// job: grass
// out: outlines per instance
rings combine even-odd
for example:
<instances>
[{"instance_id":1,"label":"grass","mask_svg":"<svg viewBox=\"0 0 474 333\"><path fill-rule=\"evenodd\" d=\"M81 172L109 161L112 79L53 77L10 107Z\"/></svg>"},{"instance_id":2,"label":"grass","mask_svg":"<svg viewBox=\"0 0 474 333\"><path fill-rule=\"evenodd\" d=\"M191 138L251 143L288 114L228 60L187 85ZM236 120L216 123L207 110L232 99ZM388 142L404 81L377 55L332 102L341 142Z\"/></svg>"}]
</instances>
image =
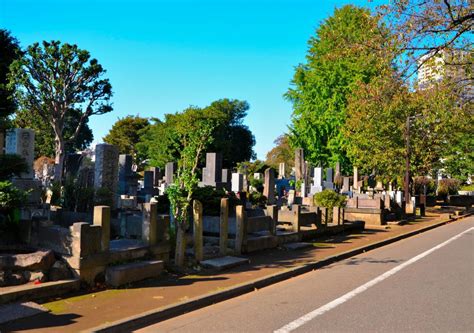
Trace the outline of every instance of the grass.
<instances>
[{"instance_id":1,"label":"grass","mask_svg":"<svg viewBox=\"0 0 474 333\"><path fill-rule=\"evenodd\" d=\"M460 190L463 191L474 191L474 184L469 184L471 185L464 185L460 187Z\"/></svg>"}]
</instances>

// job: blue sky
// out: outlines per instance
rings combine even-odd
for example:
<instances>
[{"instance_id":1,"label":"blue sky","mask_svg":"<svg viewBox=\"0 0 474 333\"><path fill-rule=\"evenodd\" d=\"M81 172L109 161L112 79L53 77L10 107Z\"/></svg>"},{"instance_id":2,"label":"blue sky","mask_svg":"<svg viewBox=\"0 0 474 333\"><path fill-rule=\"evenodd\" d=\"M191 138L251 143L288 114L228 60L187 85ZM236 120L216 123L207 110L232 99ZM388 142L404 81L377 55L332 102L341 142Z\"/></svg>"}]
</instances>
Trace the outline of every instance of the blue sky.
<instances>
[{"instance_id":1,"label":"blue sky","mask_svg":"<svg viewBox=\"0 0 474 333\"><path fill-rule=\"evenodd\" d=\"M100 142L116 120L129 114L161 118L164 114L180 111L190 105L205 106L220 98L234 98L248 101L251 107L245 121L256 137L255 151L260 159L264 159L266 154L273 146L273 141L288 129L292 110L291 104L282 97L290 85L295 65L304 61L309 37L314 34L315 28L338 7L351 3L374 7L373 3L366 0L353 1L319 0L220 0L130 1L52 0L0 0L0 28L5 28L18 38L23 48L36 41L53 40L77 44L80 48L87 49L105 68L113 86L114 95L113 99L114 111L106 115L92 117L90 121L95 137L95 142Z\"/></svg>"}]
</instances>

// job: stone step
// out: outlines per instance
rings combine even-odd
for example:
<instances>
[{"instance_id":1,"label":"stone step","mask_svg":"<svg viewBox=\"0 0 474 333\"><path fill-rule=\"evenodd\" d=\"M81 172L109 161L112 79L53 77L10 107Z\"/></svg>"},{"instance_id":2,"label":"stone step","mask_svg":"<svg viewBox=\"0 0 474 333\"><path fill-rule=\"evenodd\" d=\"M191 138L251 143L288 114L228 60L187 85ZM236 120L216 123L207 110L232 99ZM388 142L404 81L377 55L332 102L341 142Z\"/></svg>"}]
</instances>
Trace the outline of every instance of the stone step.
<instances>
[{"instance_id":1,"label":"stone step","mask_svg":"<svg viewBox=\"0 0 474 333\"><path fill-rule=\"evenodd\" d=\"M148 261L143 261L124 264L123 265L111 266L106 269L106 283L113 287L118 287L130 283L140 281L145 279L159 276L163 270L164 266L163 261L159 260L146 260Z\"/></svg>"}]
</instances>

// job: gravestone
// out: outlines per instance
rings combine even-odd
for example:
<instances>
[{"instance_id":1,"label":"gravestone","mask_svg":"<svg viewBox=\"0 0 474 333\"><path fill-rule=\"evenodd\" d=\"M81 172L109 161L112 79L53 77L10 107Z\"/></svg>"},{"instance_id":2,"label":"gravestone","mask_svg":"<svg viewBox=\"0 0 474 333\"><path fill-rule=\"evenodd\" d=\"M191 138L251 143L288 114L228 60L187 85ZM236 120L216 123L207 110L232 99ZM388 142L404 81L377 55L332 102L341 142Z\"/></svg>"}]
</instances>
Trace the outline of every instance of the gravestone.
<instances>
[{"instance_id":1,"label":"gravestone","mask_svg":"<svg viewBox=\"0 0 474 333\"><path fill-rule=\"evenodd\" d=\"M283 163L279 163L279 172L278 179L282 179L286 177L286 163L282 162Z\"/></svg>"},{"instance_id":2,"label":"gravestone","mask_svg":"<svg viewBox=\"0 0 474 333\"><path fill-rule=\"evenodd\" d=\"M222 182L227 190L231 189L230 188L231 182L231 173L229 169L222 169Z\"/></svg>"},{"instance_id":3,"label":"gravestone","mask_svg":"<svg viewBox=\"0 0 474 333\"><path fill-rule=\"evenodd\" d=\"M337 162L335 168L335 176L336 178L341 176L341 171L340 162Z\"/></svg>"},{"instance_id":4,"label":"gravestone","mask_svg":"<svg viewBox=\"0 0 474 333\"><path fill-rule=\"evenodd\" d=\"M287 201L288 206L290 206L294 204L296 195L295 190L290 190L288 193L288 203Z\"/></svg>"},{"instance_id":5,"label":"gravestone","mask_svg":"<svg viewBox=\"0 0 474 333\"><path fill-rule=\"evenodd\" d=\"M323 169L320 167L316 167L318 168L314 168L313 185L311 188L311 189L310 193L313 194L320 192L323 190Z\"/></svg>"},{"instance_id":6,"label":"gravestone","mask_svg":"<svg viewBox=\"0 0 474 333\"><path fill-rule=\"evenodd\" d=\"M298 181L304 178L304 151L302 148L298 148L296 149L295 150L295 180Z\"/></svg>"},{"instance_id":7,"label":"gravestone","mask_svg":"<svg viewBox=\"0 0 474 333\"><path fill-rule=\"evenodd\" d=\"M254 179L258 179L259 180L263 179L263 177L262 173L254 173Z\"/></svg>"},{"instance_id":8,"label":"gravestone","mask_svg":"<svg viewBox=\"0 0 474 333\"><path fill-rule=\"evenodd\" d=\"M153 195L154 189L154 175L153 171L144 171L144 185L142 190L143 194L148 195Z\"/></svg>"},{"instance_id":9,"label":"gravestone","mask_svg":"<svg viewBox=\"0 0 474 333\"><path fill-rule=\"evenodd\" d=\"M236 193L239 192L243 191L244 180L243 177L244 175L240 173L232 173L231 188L232 191Z\"/></svg>"},{"instance_id":10,"label":"gravestone","mask_svg":"<svg viewBox=\"0 0 474 333\"><path fill-rule=\"evenodd\" d=\"M113 209L116 207L117 199L119 166L119 150L117 146L106 144L97 144L95 151L95 163L94 186L96 189L105 188L109 190L112 194Z\"/></svg>"},{"instance_id":11,"label":"gravestone","mask_svg":"<svg viewBox=\"0 0 474 333\"><path fill-rule=\"evenodd\" d=\"M267 204L271 205L274 204L275 200L275 183L274 170L271 168L269 168L265 170L264 189L263 195L267 197Z\"/></svg>"},{"instance_id":12,"label":"gravestone","mask_svg":"<svg viewBox=\"0 0 474 333\"><path fill-rule=\"evenodd\" d=\"M354 166L353 169L353 189L356 190L358 189L359 185L358 172L358 168Z\"/></svg>"},{"instance_id":13,"label":"gravestone","mask_svg":"<svg viewBox=\"0 0 474 333\"><path fill-rule=\"evenodd\" d=\"M119 157L119 193L120 195L125 194L129 194L129 184L130 178L132 175L132 156L130 155L124 154L120 154Z\"/></svg>"},{"instance_id":14,"label":"gravestone","mask_svg":"<svg viewBox=\"0 0 474 333\"><path fill-rule=\"evenodd\" d=\"M349 192L350 190L350 177L343 177L343 181L342 192Z\"/></svg>"},{"instance_id":15,"label":"gravestone","mask_svg":"<svg viewBox=\"0 0 474 333\"><path fill-rule=\"evenodd\" d=\"M35 134L32 129L20 128L11 129L6 132L6 139L5 154L15 154L21 156L25 161L28 168L28 172L20 174L20 178L27 179L32 179L34 176L34 170L33 166L34 160L34 154Z\"/></svg>"},{"instance_id":16,"label":"gravestone","mask_svg":"<svg viewBox=\"0 0 474 333\"><path fill-rule=\"evenodd\" d=\"M202 186L211 186L217 189L223 188L225 184L222 181L222 153L206 153L206 166L203 170Z\"/></svg>"},{"instance_id":17,"label":"gravestone","mask_svg":"<svg viewBox=\"0 0 474 333\"><path fill-rule=\"evenodd\" d=\"M174 162L167 162L165 168L165 181L166 185L168 185L172 184L173 180L174 173L176 172L176 163Z\"/></svg>"},{"instance_id":18,"label":"gravestone","mask_svg":"<svg viewBox=\"0 0 474 333\"><path fill-rule=\"evenodd\" d=\"M153 173L153 186L155 187L159 186L159 181L161 180L163 176L160 168L156 167L150 167L149 170L150 171Z\"/></svg>"},{"instance_id":19,"label":"gravestone","mask_svg":"<svg viewBox=\"0 0 474 333\"><path fill-rule=\"evenodd\" d=\"M326 180L323 184L325 189L329 189L333 190L334 189L333 176L333 169L331 168L327 168L326 171Z\"/></svg>"}]
</instances>

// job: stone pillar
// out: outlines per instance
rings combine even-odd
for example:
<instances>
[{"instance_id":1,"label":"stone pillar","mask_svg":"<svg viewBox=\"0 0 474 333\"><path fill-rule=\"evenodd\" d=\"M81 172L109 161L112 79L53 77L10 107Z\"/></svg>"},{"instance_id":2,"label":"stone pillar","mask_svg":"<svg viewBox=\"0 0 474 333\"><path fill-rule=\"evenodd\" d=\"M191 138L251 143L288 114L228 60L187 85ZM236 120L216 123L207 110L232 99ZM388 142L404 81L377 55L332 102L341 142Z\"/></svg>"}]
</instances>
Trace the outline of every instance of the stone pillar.
<instances>
[{"instance_id":1,"label":"stone pillar","mask_svg":"<svg viewBox=\"0 0 474 333\"><path fill-rule=\"evenodd\" d=\"M152 195L153 193L154 187L154 175L153 171L144 171L144 190L145 194L149 194Z\"/></svg>"},{"instance_id":2,"label":"stone pillar","mask_svg":"<svg viewBox=\"0 0 474 333\"><path fill-rule=\"evenodd\" d=\"M197 200L193 200L193 224L194 252L195 259L199 262L203 260L203 210L202 203Z\"/></svg>"},{"instance_id":3,"label":"stone pillar","mask_svg":"<svg viewBox=\"0 0 474 333\"><path fill-rule=\"evenodd\" d=\"M103 252L109 250L110 238L110 206L95 206L93 216L93 225L100 226L102 230L101 233L101 248Z\"/></svg>"},{"instance_id":4,"label":"stone pillar","mask_svg":"<svg viewBox=\"0 0 474 333\"><path fill-rule=\"evenodd\" d=\"M224 256L227 255L228 230L228 226L229 206L229 199L227 198L222 198L220 204L220 234L219 243L220 255Z\"/></svg>"},{"instance_id":5,"label":"stone pillar","mask_svg":"<svg viewBox=\"0 0 474 333\"><path fill-rule=\"evenodd\" d=\"M311 189L310 193L313 194L320 192L323 190L323 169L320 167L316 167L318 168L314 168L313 185L311 188Z\"/></svg>"},{"instance_id":6,"label":"stone pillar","mask_svg":"<svg viewBox=\"0 0 474 333\"><path fill-rule=\"evenodd\" d=\"M236 193L239 192L243 191L243 174L237 173L232 173L231 190Z\"/></svg>"},{"instance_id":7,"label":"stone pillar","mask_svg":"<svg viewBox=\"0 0 474 333\"><path fill-rule=\"evenodd\" d=\"M245 231L246 215L244 206L240 205L236 207L236 226L235 247L235 254L238 255L242 254L242 250L245 236L246 229Z\"/></svg>"},{"instance_id":8,"label":"stone pillar","mask_svg":"<svg viewBox=\"0 0 474 333\"><path fill-rule=\"evenodd\" d=\"M338 207L333 207L333 224L338 225L342 224L341 223L340 218L340 208Z\"/></svg>"},{"instance_id":9,"label":"stone pillar","mask_svg":"<svg viewBox=\"0 0 474 333\"><path fill-rule=\"evenodd\" d=\"M24 159L28 168L28 172L20 174L20 178L31 179L34 177L34 168L33 170L34 156L35 134L32 129L21 128L11 129L6 132L5 154L14 154L18 155Z\"/></svg>"},{"instance_id":10,"label":"stone pillar","mask_svg":"<svg viewBox=\"0 0 474 333\"><path fill-rule=\"evenodd\" d=\"M150 171L153 173L153 185L154 187L158 187L159 186L159 182L162 178L162 173L160 168L156 167L150 167L149 170Z\"/></svg>"},{"instance_id":11,"label":"stone pillar","mask_svg":"<svg viewBox=\"0 0 474 333\"><path fill-rule=\"evenodd\" d=\"M147 203L143 204L142 236L142 240L148 245L157 245L157 205L154 201L153 203Z\"/></svg>"},{"instance_id":12,"label":"stone pillar","mask_svg":"<svg viewBox=\"0 0 474 333\"><path fill-rule=\"evenodd\" d=\"M300 230L300 224L301 206L299 205L293 205L292 208L293 216L292 231L295 232L299 232Z\"/></svg>"},{"instance_id":13,"label":"stone pillar","mask_svg":"<svg viewBox=\"0 0 474 333\"><path fill-rule=\"evenodd\" d=\"M103 188L110 190L112 197L112 209L116 208L117 199L119 166L119 151L117 146L106 144L97 144L95 152L95 164L94 185L96 189Z\"/></svg>"},{"instance_id":14,"label":"stone pillar","mask_svg":"<svg viewBox=\"0 0 474 333\"><path fill-rule=\"evenodd\" d=\"M274 204L275 200L275 188L274 171L271 167L265 170L264 190L263 195L267 197L267 204L271 205Z\"/></svg>"},{"instance_id":15,"label":"stone pillar","mask_svg":"<svg viewBox=\"0 0 474 333\"><path fill-rule=\"evenodd\" d=\"M343 183L342 192L349 192L350 190L350 178L348 177L343 177Z\"/></svg>"},{"instance_id":16,"label":"stone pillar","mask_svg":"<svg viewBox=\"0 0 474 333\"><path fill-rule=\"evenodd\" d=\"M130 194L129 191L129 181L130 177L132 174L132 156L130 155L124 154L120 154L119 157L119 194Z\"/></svg>"},{"instance_id":17,"label":"stone pillar","mask_svg":"<svg viewBox=\"0 0 474 333\"><path fill-rule=\"evenodd\" d=\"M172 162L167 162L165 168L165 182L168 186L169 185L173 182L173 178L174 174L176 171L176 163Z\"/></svg>"},{"instance_id":18,"label":"stone pillar","mask_svg":"<svg viewBox=\"0 0 474 333\"><path fill-rule=\"evenodd\" d=\"M279 163L279 173L278 178L281 179L286 178L286 163L282 162L283 163Z\"/></svg>"},{"instance_id":19,"label":"stone pillar","mask_svg":"<svg viewBox=\"0 0 474 333\"><path fill-rule=\"evenodd\" d=\"M169 239L170 215L159 215L157 220L157 242L168 241Z\"/></svg>"},{"instance_id":20,"label":"stone pillar","mask_svg":"<svg viewBox=\"0 0 474 333\"><path fill-rule=\"evenodd\" d=\"M302 148L299 148L295 149L295 175L296 181L303 179L304 165L304 151Z\"/></svg>"},{"instance_id":21,"label":"stone pillar","mask_svg":"<svg viewBox=\"0 0 474 333\"><path fill-rule=\"evenodd\" d=\"M335 175L336 179L337 177L341 177L341 169L340 162L337 162L335 168Z\"/></svg>"},{"instance_id":22,"label":"stone pillar","mask_svg":"<svg viewBox=\"0 0 474 333\"><path fill-rule=\"evenodd\" d=\"M354 166L353 169L353 189L356 190L358 189L358 180L359 182L358 175L358 168Z\"/></svg>"},{"instance_id":23,"label":"stone pillar","mask_svg":"<svg viewBox=\"0 0 474 333\"><path fill-rule=\"evenodd\" d=\"M272 222L270 226L270 233L274 236L276 236L276 228L278 220L278 206L274 205L270 205L272 206L267 206L267 215L271 217L272 218Z\"/></svg>"}]
</instances>

